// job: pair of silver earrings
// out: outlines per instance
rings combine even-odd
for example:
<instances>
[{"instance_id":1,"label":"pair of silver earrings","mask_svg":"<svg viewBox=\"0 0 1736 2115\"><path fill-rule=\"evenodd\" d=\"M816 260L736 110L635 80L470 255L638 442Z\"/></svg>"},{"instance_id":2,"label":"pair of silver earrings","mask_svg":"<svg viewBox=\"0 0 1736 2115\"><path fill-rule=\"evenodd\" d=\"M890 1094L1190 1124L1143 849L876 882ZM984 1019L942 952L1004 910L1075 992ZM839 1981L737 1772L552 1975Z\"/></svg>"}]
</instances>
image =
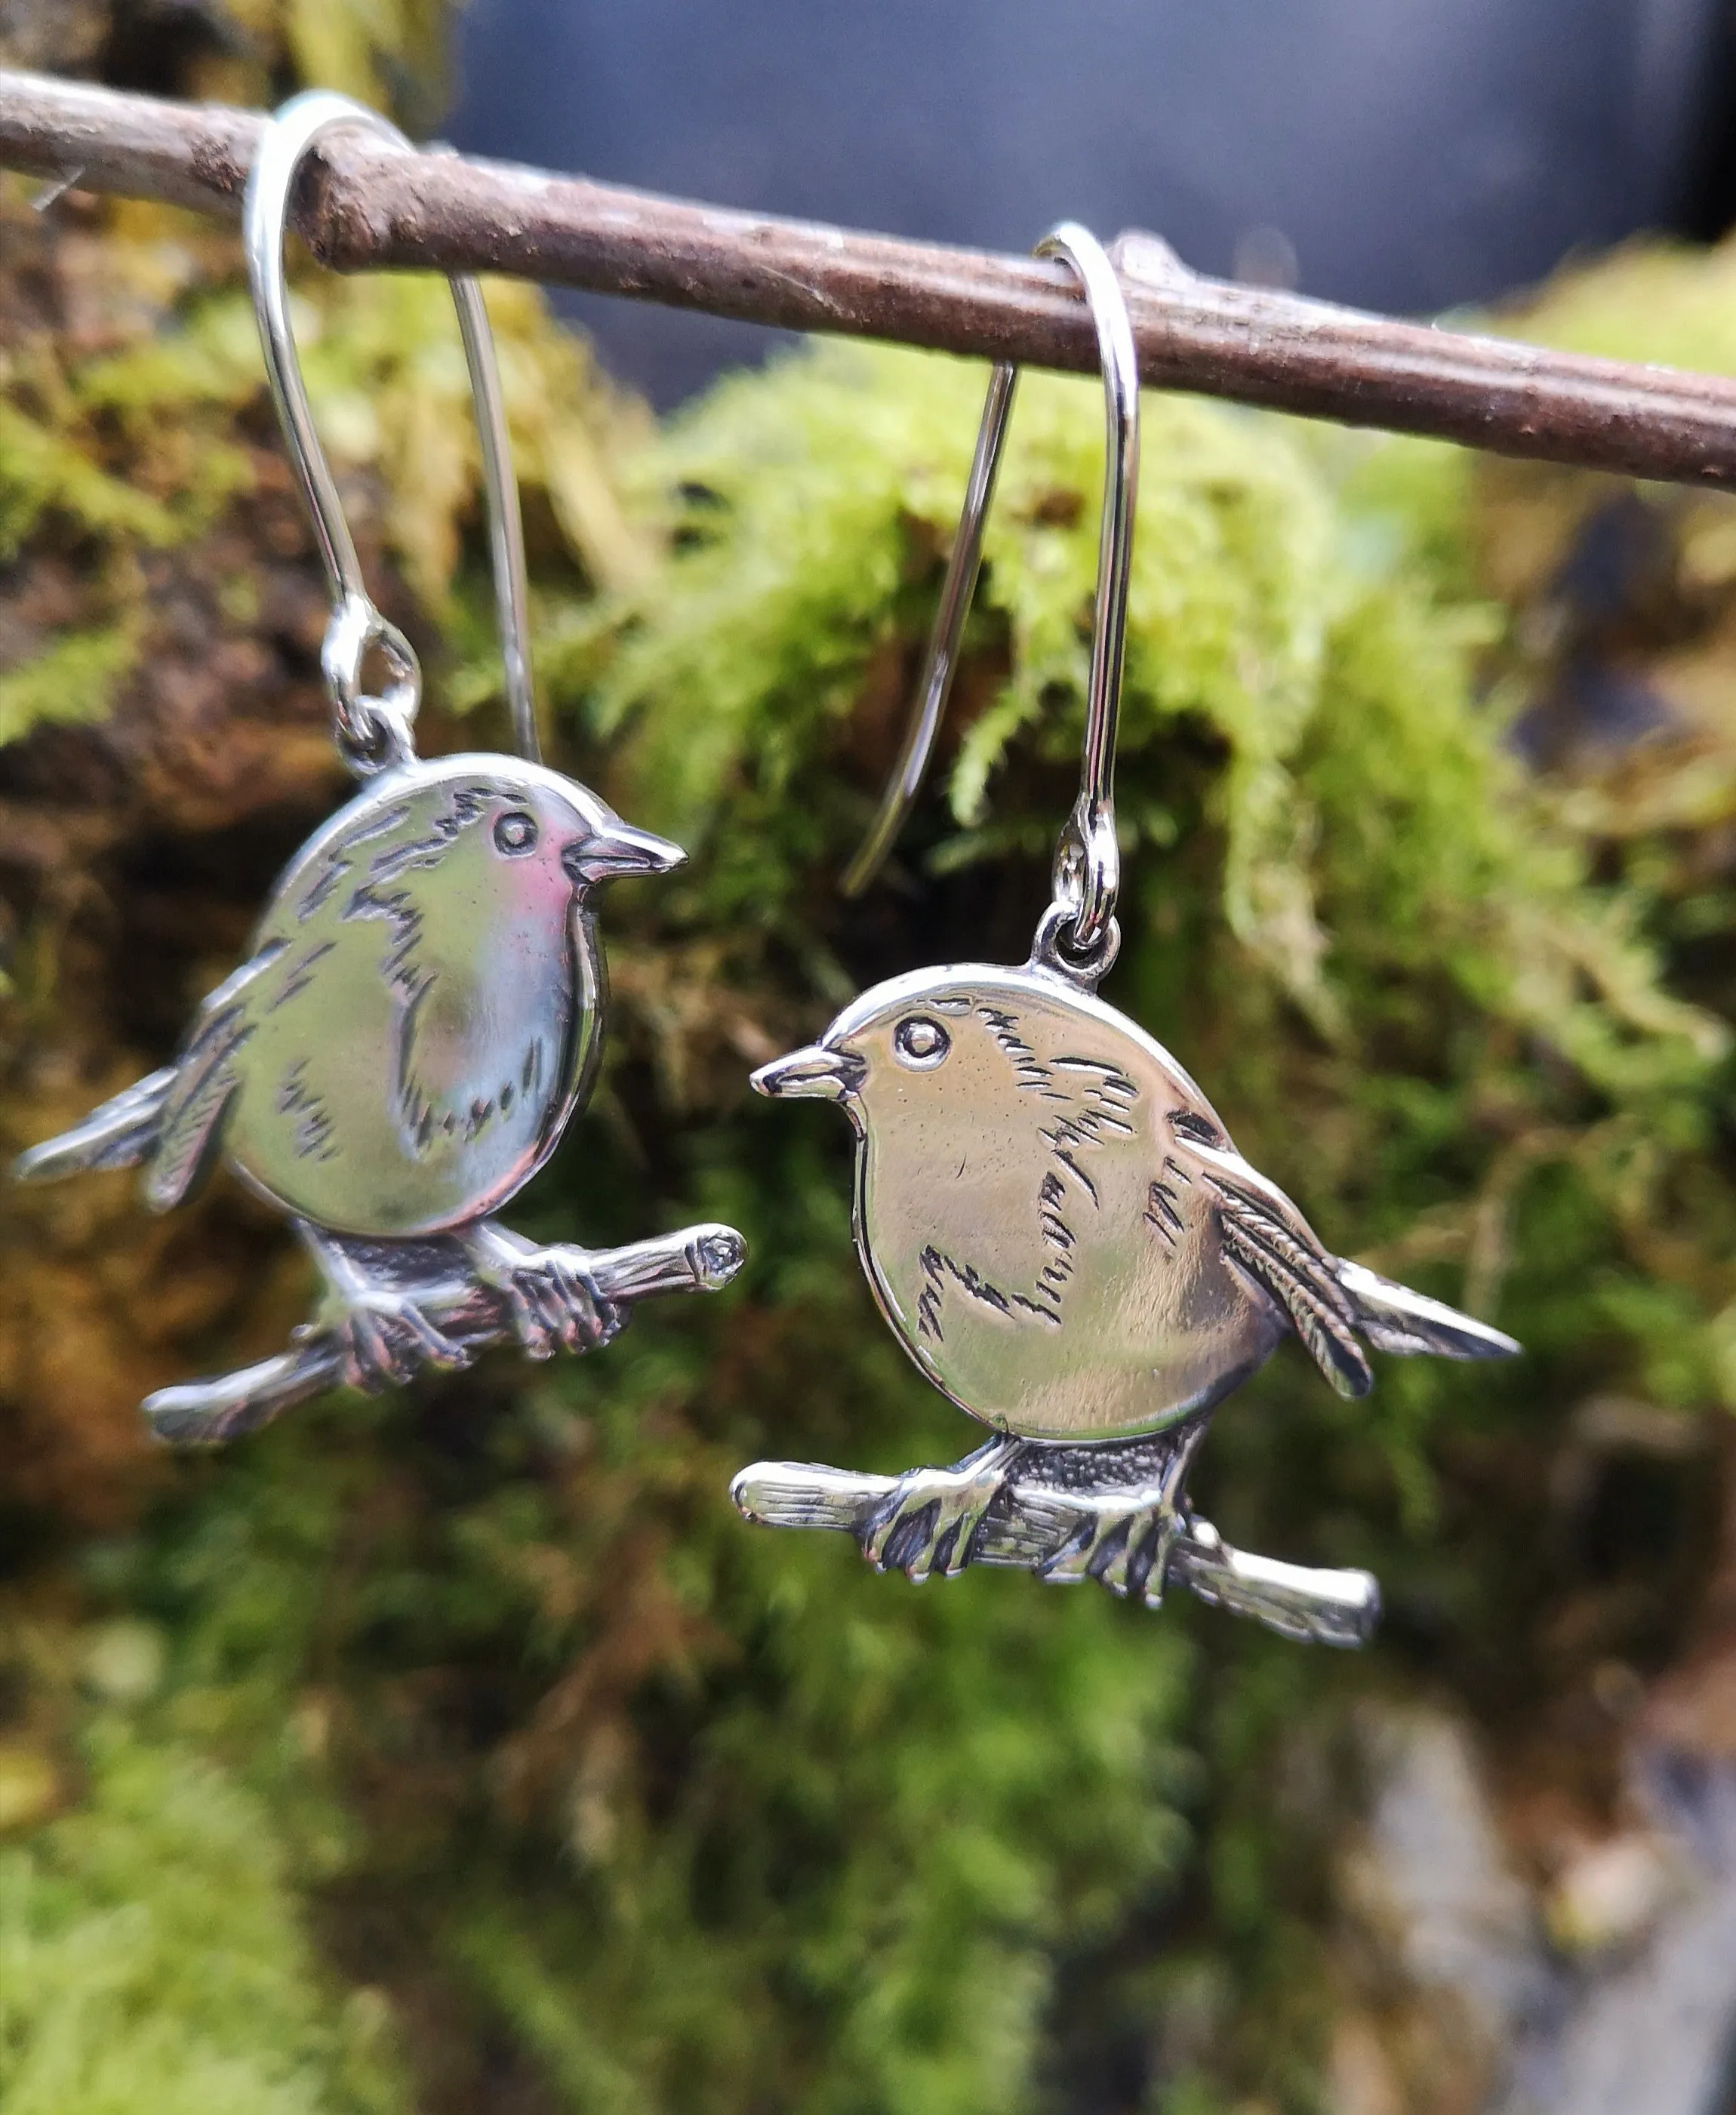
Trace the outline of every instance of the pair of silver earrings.
<instances>
[{"instance_id":1,"label":"pair of silver earrings","mask_svg":"<svg viewBox=\"0 0 1736 2115\"><path fill-rule=\"evenodd\" d=\"M857 1131L855 1242L880 1310L926 1378L994 1436L959 1464L886 1479L807 1464L760 1462L737 1476L732 1495L750 1521L847 1530L875 1566L919 1580L983 1562L1105 1586L1155 1607L1172 1581L1294 1636L1352 1645L1372 1631L1379 1589L1366 1572L1308 1571L1232 1550L1187 1504L1185 1479L1214 1409L1293 1331L1340 1392L1361 1396L1373 1382L1363 1347L1470 1359L1515 1352L1511 1338L1327 1252L1290 1200L1239 1155L1201 1090L1160 1044L1096 996L1118 948L1114 764L1137 480L1139 388L1132 332L1114 268L1094 237L1068 223L1039 245L1077 274L1094 314L1105 384L1108 452L1081 792L1057 847L1052 895L1026 964L921 969L863 993L814 1044L760 1068L752 1084L768 1096L836 1100ZM417 759L412 741L420 679L414 649L371 602L308 405L291 328L282 251L292 185L307 151L333 126L385 122L347 99L315 91L287 104L267 131L246 190L244 242L271 389L326 568L333 603L321 658L339 750L362 789L306 843L280 879L245 964L203 1003L177 1058L18 1163L21 1180L140 1165L146 1203L163 1211L193 1191L219 1156L292 1223L319 1269L323 1297L288 1351L237 1374L158 1391L144 1406L160 1436L185 1442L232 1438L334 1383L377 1389L512 1341L534 1358L602 1346L641 1297L727 1283L746 1256L734 1230L711 1223L615 1250L530 1245L494 1217L546 1162L595 1079L607 999L595 899L610 879L668 872L684 856L540 761L532 699L521 533L492 341L475 282L451 280L478 415L507 690L519 754ZM950 686L1014 391L1015 369L994 369L911 730L879 818L845 884L867 884L917 794ZM362 687L370 654L388 672L377 694Z\"/></svg>"}]
</instances>

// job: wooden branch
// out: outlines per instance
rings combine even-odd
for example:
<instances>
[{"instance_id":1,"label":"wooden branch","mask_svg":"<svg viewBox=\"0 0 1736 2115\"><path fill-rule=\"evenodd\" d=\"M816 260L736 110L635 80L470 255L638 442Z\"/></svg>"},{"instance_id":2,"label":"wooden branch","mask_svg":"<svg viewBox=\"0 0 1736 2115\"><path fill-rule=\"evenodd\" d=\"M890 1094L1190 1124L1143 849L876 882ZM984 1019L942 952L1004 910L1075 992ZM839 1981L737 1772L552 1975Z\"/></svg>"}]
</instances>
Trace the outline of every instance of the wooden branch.
<instances>
[{"instance_id":1,"label":"wooden branch","mask_svg":"<svg viewBox=\"0 0 1736 2115\"><path fill-rule=\"evenodd\" d=\"M503 273L800 330L889 339L958 353L1085 372L1095 367L1095 336L1064 266L686 203L616 186L470 158L397 149L360 131L328 140L305 189L298 223L319 255L340 269L415 267ZM1378 316L1187 273L1151 239L1124 238L1121 252L1146 382L1325 419L1447 438L1498 452L1723 489L1736 488L1736 383L1666 369L1628 365ZM97 191L149 197L235 216L262 118L223 107L182 105L18 72L0 71L0 164Z\"/></svg>"}]
</instances>

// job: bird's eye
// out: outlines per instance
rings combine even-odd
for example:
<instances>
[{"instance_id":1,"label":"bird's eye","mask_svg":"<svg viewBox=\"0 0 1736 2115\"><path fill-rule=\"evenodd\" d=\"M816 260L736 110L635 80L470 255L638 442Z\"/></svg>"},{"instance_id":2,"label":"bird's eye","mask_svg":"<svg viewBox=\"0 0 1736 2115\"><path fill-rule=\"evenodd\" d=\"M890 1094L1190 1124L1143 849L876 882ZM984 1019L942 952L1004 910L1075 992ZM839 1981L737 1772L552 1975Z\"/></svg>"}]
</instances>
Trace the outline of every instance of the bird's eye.
<instances>
[{"instance_id":1,"label":"bird's eye","mask_svg":"<svg viewBox=\"0 0 1736 2115\"><path fill-rule=\"evenodd\" d=\"M908 1017L899 1024L893 1038L894 1051L898 1062L907 1068L916 1070L932 1069L945 1060L950 1048L950 1036L940 1023L925 1015Z\"/></svg>"},{"instance_id":2,"label":"bird's eye","mask_svg":"<svg viewBox=\"0 0 1736 2115\"><path fill-rule=\"evenodd\" d=\"M494 830L494 838L497 847L503 854L511 856L521 856L535 849L538 836L537 824L530 814L521 810L513 810L503 814L497 819Z\"/></svg>"}]
</instances>

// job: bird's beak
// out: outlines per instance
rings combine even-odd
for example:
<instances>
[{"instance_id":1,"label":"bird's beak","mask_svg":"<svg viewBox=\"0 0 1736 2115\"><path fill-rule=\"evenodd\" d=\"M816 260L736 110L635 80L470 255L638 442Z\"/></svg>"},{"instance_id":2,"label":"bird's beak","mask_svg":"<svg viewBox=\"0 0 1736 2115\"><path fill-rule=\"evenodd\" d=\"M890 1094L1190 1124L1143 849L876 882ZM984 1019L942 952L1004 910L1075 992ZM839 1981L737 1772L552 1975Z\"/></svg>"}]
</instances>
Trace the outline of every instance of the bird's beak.
<instances>
[{"instance_id":1,"label":"bird's beak","mask_svg":"<svg viewBox=\"0 0 1736 2115\"><path fill-rule=\"evenodd\" d=\"M679 846L613 818L585 838L568 845L561 855L563 869L576 884L593 884L618 878L665 874L683 864L687 855Z\"/></svg>"},{"instance_id":2,"label":"bird's beak","mask_svg":"<svg viewBox=\"0 0 1736 2115\"><path fill-rule=\"evenodd\" d=\"M773 1061L752 1073L751 1085L760 1094L776 1099L823 1099L842 1102L848 1100L859 1086L866 1067L860 1058L821 1044L804 1047Z\"/></svg>"}]
</instances>

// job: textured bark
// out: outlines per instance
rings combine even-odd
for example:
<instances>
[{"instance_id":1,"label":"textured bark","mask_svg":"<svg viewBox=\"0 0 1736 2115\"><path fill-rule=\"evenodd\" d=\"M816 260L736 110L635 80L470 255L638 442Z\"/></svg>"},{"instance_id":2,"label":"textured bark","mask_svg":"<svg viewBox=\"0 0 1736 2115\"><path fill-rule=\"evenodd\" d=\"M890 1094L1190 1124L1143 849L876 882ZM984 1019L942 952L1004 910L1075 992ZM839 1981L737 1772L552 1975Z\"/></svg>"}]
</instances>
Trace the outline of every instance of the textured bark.
<instances>
[{"instance_id":1,"label":"textured bark","mask_svg":"<svg viewBox=\"0 0 1736 2115\"><path fill-rule=\"evenodd\" d=\"M360 133L326 141L298 223L320 255L342 269L388 266L502 272L798 330L884 338L957 353L1091 372L1098 363L1094 330L1065 267L686 203L589 181L457 156L408 154ZM1186 273L1155 237L1123 238L1128 295L1144 381L1320 418L1449 438L1499 452L1725 489L1736 486L1736 388L1721 378L1633 367L1380 317ZM224 213L237 213L260 122L256 113L209 107L190 108L12 75L0 80L0 159L46 177Z\"/></svg>"}]
</instances>

